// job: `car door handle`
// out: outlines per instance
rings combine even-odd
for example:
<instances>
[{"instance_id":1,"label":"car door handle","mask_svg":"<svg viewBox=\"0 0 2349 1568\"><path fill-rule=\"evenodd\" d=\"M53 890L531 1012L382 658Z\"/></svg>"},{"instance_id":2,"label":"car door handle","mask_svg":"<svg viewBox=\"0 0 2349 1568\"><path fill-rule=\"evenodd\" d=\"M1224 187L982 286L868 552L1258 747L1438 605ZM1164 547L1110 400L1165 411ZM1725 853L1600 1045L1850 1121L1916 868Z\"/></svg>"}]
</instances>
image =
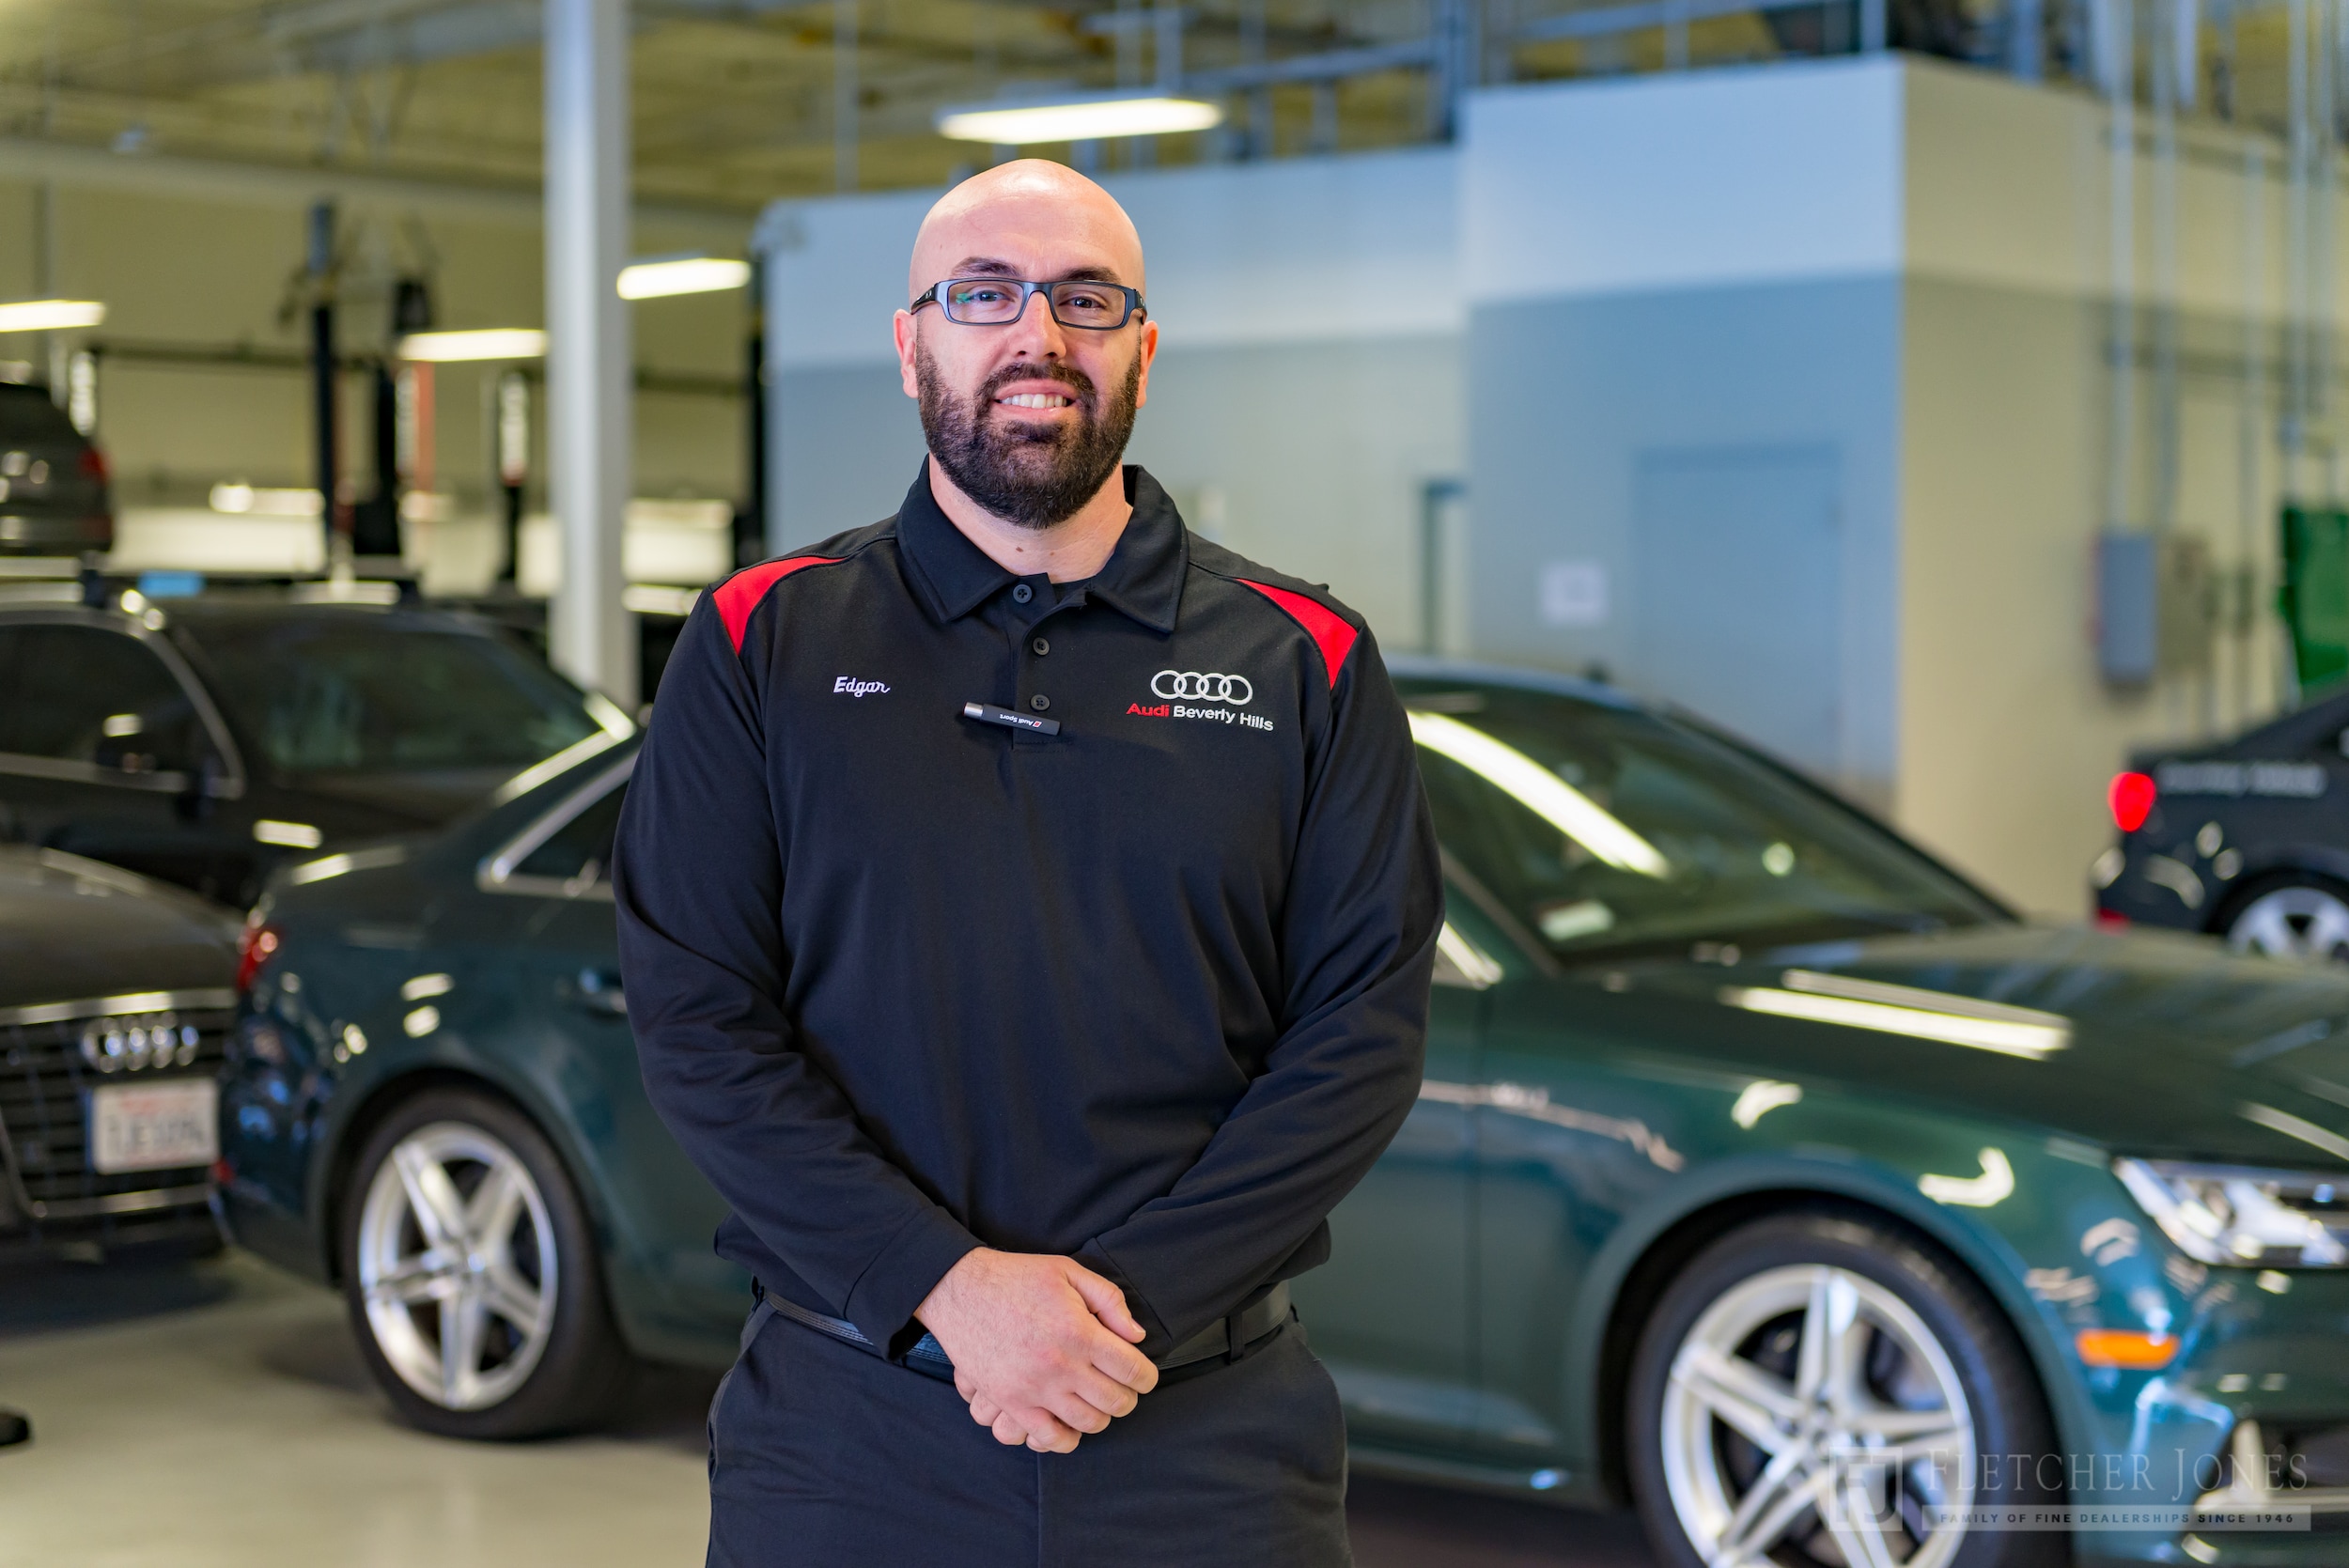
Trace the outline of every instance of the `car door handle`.
<instances>
[{"instance_id":1,"label":"car door handle","mask_svg":"<svg viewBox=\"0 0 2349 1568\"><path fill-rule=\"evenodd\" d=\"M569 987L572 1001L584 1010L603 1017L625 1017L627 1009L621 977L616 970L589 967L582 969Z\"/></svg>"}]
</instances>

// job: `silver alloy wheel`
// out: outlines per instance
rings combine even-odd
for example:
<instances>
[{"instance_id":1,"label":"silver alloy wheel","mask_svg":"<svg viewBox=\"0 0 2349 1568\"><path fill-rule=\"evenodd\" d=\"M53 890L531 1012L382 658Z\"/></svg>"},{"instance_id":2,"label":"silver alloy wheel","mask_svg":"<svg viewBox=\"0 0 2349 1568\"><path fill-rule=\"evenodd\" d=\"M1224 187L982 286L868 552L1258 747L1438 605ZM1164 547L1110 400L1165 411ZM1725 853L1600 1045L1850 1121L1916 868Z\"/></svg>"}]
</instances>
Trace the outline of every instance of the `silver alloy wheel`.
<instances>
[{"instance_id":1,"label":"silver alloy wheel","mask_svg":"<svg viewBox=\"0 0 2349 1568\"><path fill-rule=\"evenodd\" d=\"M370 1330L384 1359L415 1393L449 1410L480 1410L511 1398L537 1367L552 1336L559 1286L557 1243L544 1200L523 1161L501 1141L470 1123L438 1122L418 1128L399 1141L371 1176L356 1236L357 1272Z\"/></svg>"},{"instance_id":2,"label":"silver alloy wheel","mask_svg":"<svg viewBox=\"0 0 2349 1568\"><path fill-rule=\"evenodd\" d=\"M2237 952L2254 952L2276 957L2307 961L2349 959L2349 905L2331 892L2313 886L2297 885L2277 888L2254 899L2236 916L2227 934L2230 946Z\"/></svg>"},{"instance_id":3,"label":"silver alloy wheel","mask_svg":"<svg viewBox=\"0 0 2349 1568\"><path fill-rule=\"evenodd\" d=\"M1659 1427L1664 1476L1680 1525L1709 1568L1768 1568L1773 1552L1791 1547L1810 1560L1858 1568L1944 1568L1967 1534L1963 1522L1937 1519L1937 1512L1970 1505L1977 1460L1971 1415L1952 1358L1916 1312L1888 1288L1858 1273L1821 1264L1777 1267L1750 1277L1719 1296L1689 1328L1673 1357Z\"/></svg>"}]
</instances>

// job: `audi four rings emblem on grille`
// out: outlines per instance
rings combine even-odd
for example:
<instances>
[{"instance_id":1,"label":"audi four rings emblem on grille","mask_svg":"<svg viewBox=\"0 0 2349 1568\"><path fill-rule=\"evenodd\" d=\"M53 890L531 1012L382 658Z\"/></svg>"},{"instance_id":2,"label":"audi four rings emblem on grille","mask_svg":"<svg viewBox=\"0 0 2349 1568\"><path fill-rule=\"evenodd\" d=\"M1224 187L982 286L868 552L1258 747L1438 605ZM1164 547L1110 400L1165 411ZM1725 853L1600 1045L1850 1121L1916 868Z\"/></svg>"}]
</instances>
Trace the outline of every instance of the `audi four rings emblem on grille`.
<instances>
[{"instance_id":1,"label":"audi four rings emblem on grille","mask_svg":"<svg viewBox=\"0 0 2349 1568\"><path fill-rule=\"evenodd\" d=\"M1213 673L1169 671L1160 672L1152 678L1151 691L1160 698L1228 703L1235 706L1246 706L1252 699L1252 686L1244 676Z\"/></svg>"},{"instance_id":2,"label":"audi four rings emblem on grille","mask_svg":"<svg viewBox=\"0 0 2349 1568\"><path fill-rule=\"evenodd\" d=\"M172 1013L104 1017L86 1026L80 1039L81 1055L89 1065L106 1074L189 1064L197 1053L199 1035L194 1024L181 1024Z\"/></svg>"}]
</instances>

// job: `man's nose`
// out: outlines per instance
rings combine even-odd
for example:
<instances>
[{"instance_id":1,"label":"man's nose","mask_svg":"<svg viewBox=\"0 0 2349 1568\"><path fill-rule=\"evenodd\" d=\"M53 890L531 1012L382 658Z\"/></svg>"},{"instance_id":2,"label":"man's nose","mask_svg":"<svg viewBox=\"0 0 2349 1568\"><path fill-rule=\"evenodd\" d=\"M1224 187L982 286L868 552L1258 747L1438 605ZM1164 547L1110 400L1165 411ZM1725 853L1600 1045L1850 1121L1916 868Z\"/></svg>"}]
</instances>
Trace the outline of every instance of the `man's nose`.
<instances>
[{"instance_id":1,"label":"man's nose","mask_svg":"<svg viewBox=\"0 0 2349 1568\"><path fill-rule=\"evenodd\" d=\"M1024 303L1020 316L1003 329L1011 338L1008 348L1015 353L1046 358L1065 357L1068 346L1065 332L1052 313L1048 294L1038 292L1030 295Z\"/></svg>"}]
</instances>

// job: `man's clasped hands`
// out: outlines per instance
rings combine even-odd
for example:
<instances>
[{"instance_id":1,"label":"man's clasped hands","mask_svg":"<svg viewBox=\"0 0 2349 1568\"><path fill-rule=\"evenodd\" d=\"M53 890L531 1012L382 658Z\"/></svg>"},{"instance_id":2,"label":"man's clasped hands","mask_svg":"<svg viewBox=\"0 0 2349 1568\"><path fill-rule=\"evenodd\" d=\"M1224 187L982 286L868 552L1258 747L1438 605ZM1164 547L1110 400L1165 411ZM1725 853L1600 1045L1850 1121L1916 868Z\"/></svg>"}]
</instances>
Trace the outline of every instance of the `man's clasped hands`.
<instances>
[{"instance_id":1,"label":"man's clasped hands","mask_svg":"<svg viewBox=\"0 0 2349 1568\"><path fill-rule=\"evenodd\" d=\"M968 1403L972 1419L1006 1446L1024 1444L1038 1452L1072 1452L1082 1436L1099 1434L1112 1419L1128 1415L1157 1384L1159 1370L1135 1347L1145 1336L1115 1284L1067 1257L979 1250L967 1253L936 1285L914 1314L955 1364L957 1388Z\"/></svg>"}]
</instances>

